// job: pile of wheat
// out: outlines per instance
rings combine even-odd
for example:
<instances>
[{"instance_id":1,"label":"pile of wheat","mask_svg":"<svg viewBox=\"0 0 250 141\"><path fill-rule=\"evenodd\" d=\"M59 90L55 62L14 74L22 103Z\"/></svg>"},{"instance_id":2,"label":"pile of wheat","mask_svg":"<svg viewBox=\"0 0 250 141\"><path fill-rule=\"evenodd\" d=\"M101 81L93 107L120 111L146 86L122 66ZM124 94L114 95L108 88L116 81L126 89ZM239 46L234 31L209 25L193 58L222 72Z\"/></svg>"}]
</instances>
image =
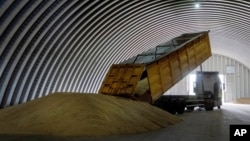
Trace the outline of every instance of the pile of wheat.
<instances>
[{"instance_id":1,"label":"pile of wheat","mask_svg":"<svg viewBox=\"0 0 250 141\"><path fill-rule=\"evenodd\" d=\"M96 94L65 93L55 93L26 103L6 108L0 110L0 134L35 134L44 135L67 136L92 136L115 135L136 133L156 130L181 121L181 119L149 104L144 102L135 101L128 99L118 97Z\"/></svg>"},{"instance_id":2,"label":"pile of wheat","mask_svg":"<svg viewBox=\"0 0 250 141\"><path fill-rule=\"evenodd\" d=\"M250 98L241 98L239 99L235 100L237 101L233 101L233 103L240 104L250 104Z\"/></svg>"}]
</instances>

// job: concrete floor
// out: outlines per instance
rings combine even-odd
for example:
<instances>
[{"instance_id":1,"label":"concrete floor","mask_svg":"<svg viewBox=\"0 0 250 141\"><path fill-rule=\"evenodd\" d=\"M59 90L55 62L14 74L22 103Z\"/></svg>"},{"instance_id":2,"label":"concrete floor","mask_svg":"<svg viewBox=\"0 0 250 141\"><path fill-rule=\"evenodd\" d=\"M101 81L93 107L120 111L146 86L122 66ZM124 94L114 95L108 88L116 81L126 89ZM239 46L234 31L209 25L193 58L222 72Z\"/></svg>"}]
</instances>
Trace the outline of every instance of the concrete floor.
<instances>
[{"instance_id":1,"label":"concrete floor","mask_svg":"<svg viewBox=\"0 0 250 141\"><path fill-rule=\"evenodd\" d=\"M142 133L142 134L131 135L115 136L103 137L85 138L87 137L69 138L48 137L40 136L20 136L0 135L0 141L38 141L42 140L53 141L61 140L59 141L86 141L84 140L93 141L152 141L201 141L199 140L206 141L229 141L229 124L246 124L250 125L250 105L232 104L225 104L219 109L215 108L214 111L206 111L203 109L196 109L192 112L186 112L183 114L177 116L182 117L183 121L177 124L164 129L153 132Z\"/></svg>"}]
</instances>

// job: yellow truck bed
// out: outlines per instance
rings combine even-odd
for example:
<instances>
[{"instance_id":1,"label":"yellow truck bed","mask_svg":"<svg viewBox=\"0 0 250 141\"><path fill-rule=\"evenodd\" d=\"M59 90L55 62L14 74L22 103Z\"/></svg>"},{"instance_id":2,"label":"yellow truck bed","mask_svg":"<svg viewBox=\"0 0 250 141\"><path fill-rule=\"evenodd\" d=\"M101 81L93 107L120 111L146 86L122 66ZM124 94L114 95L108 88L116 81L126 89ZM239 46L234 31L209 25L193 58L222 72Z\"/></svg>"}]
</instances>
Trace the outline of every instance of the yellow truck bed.
<instances>
[{"instance_id":1,"label":"yellow truck bed","mask_svg":"<svg viewBox=\"0 0 250 141\"><path fill-rule=\"evenodd\" d=\"M209 39L208 31L203 31L205 32L183 34L171 40L156 47L131 58L119 64L113 64L106 75L99 90L99 94L122 96L133 98L140 100L145 101L152 103L156 100L169 89L193 70L212 55L211 50Z\"/></svg>"}]
</instances>

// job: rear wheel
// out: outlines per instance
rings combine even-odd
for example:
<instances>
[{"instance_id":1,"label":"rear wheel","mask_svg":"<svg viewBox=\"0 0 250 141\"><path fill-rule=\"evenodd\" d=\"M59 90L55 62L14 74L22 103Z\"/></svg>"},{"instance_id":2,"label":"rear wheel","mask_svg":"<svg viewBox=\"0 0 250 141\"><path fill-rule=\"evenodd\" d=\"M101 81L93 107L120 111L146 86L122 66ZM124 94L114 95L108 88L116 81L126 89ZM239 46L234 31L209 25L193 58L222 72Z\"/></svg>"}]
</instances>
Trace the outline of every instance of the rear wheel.
<instances>
[{"instance_id":1,"label":"rear wheel","mask_svg":"<svg viewBox=\"0 0 250 141\"><path fill-rule=\"evenodd\" d=\"M204 102L204 106L207 111L209 111L213 110L214 105L214 101L211 99L206 99Z\"/></svg>"},{"instance_id":2,"label":"rear wheel","mask_svg":"<svg viewBox=\"0 0 250 141\"><path fill-rule=\"evenodd\" d=\"M177 108L177 113L179 114L183 114L185 109L185 106L181 106Z\"/></svg>"},{"instance_id":3,"label":"rear wheel","mask_svg":"<svg viewBox=\"0 0 250 141\"><path fill-rule=\"evenodd\" d=\"M192 111L194 110L194 107L187 107L187 110Z\"/></svg>"},{"instance_id":4,"label":"rear wheel","mask_svg":"<svg viewBox=\"0 0 250 141\"><path fill-rule=\"evenodd\" d=\"M212 111L213 109L213 107L205 107L206 111Z\"/></svg>"},{"instance_id":5,"label":"rear wheel","mask_svg":"<svg viewBox=\"0 0 250 141\"><path fill-rule=\"evenodd\" d=\"M185 99L179 99L177 103L177 113L179 114L183 114L185 110L186 104L186 103Z\"/></svg>"},{"instance_id":6,"label":"rear wheel","mask_svg":"<svg viewBox=\"0 0 250 141\"><path fill-rule=\"evenodd\" d=\"M177 108L178 104L176 100L172 100L170 105L171 105L168 111L172 114L176 114L177 110Z\"/></svg>"},{"instance_id":7,"label":"rear wheel","mask_svg":"<svg viewBox=\"0 0 250 141\"><path fill-rule=\"evenodd\" d=\"M221 105L217 106L218 109L222 108L219 106Z\"/></svg>"},{"instance_id":8,"label":"rear wheel","mask_svg":"<svg viewBox=\"0 0 250 141\"><path fill-rule=\"evenodd\" d=\"M208 111L212 111L213 109L213 104L212 103L209 103L205 104L205 109Z\"/></svg>"}]
</instances>

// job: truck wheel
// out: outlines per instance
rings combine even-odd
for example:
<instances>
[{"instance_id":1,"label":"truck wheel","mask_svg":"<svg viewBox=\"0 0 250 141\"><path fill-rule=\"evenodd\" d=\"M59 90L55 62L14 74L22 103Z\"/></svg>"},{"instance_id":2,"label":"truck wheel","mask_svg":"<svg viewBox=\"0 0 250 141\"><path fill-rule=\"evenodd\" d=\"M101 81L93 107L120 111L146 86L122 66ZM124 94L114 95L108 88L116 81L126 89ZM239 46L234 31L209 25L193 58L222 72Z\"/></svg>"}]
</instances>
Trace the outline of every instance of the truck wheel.
<instances>
[{"instance_id":1,"label":"truck wheel","mask_svg":"<svg viewBox=\"0 0 250 141\"><path fill-rule=\"evenodd\" d=\"M214 101L210 99L206 99L204 102L204 106L207 111L212 111L214 106Z\"/></svg>"},{"instance_id":2,"label":"truck wheel","mask_svg":"<svg viewBox=\"0 0 250 141\"><path fill-rule=\"evenodd\" d=\"M176 110L178 114L183 114L185 110L186 105L186 101L182 99L180 99L177 101L177 105Z\"/></svg>"},{"instance_id":3,"label":"truck wheel","mask_svg":"<svg viewBox=\"0 0 250 141\"><path fill-rule=\"evenodd\" d=\"M194 107L188 107L186 108L190 111L193 111L194 109Z\"/></svg>"},{"instance_id":4,"label":"truck wheel","mask_svg":"<svg viewBox=\"0 0 250 141\"><path fill-rule=\"evenodd\" d=\"M176 100L172 100L170 105L171 105L169 108L168 112L170 112L172 114L176 114L177 110L177 108L178 104Z\"/></svg>"},{"instance_id":5,"label":"truck wheel","mask_svg":"<svg viewBox=\"0 0 250 141\"><path fill-rule=\"evenodd\" d=\"M219 110L221 108L219 104L217 107Z\"/></svg>"},{"instance_id":6,"label":"truck wheel","mask_svg":"<svg viewBox=\"0 0 250 141\"><path fill-rule=\"evenodd\" d=\"M185 107L178 109L177 112L179 114L183 114L185 109Z\"/></svg>"},{"instance_id":7,"label":"truck wheel","mask_svg":"<svg viewBox=\"0 0 250 141\"><path fill-rule=\"evenodd\" d=\"M168 112L174 115L176 114L176 110L174 109L172 109L169 111Z\"/></svg>"},{"instance_id":8,"label":"truck wheel","mask_svg":"<svg viewBox=\"0 0 250 141\"><path fill-rule=\"evenodd\" d=\"M180 104L177 109L177 113L179 114L183 114L185 110L185 106Z\"/></svg>"},{"instance_id":9,"label":"truck wheel","mask_svg":"<svg viewBox=\"0 0 250 141\"><path fill-rule=\"evenodd\" d=\"M211 106L205 106L206 111L212 111L213 110L213 106L209 105Z\"/></svg>"}]
</instances>

